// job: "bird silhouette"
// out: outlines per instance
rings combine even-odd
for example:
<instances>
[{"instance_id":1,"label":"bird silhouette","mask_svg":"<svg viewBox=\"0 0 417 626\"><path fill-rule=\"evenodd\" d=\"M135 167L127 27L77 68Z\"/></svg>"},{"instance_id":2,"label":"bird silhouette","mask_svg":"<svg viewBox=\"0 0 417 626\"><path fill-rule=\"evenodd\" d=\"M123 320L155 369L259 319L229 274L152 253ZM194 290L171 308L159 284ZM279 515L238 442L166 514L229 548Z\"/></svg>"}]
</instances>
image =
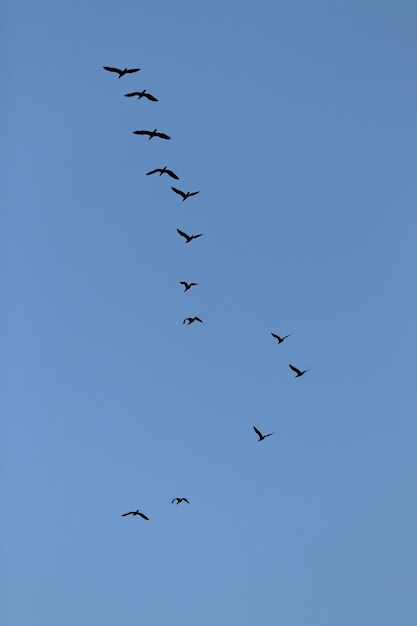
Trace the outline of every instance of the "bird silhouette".
<instances>
[{"instance_id":1,"label":"bird silhouette","mask_svg":"<svg viewBox=\"0 0 417 626\"><path fill-rule=\"evenodd\" d=\"M127 513L120 515L122 516L126 516L130 515L134 516L138 515L142 517L143 519L148 520L149 520L149 518L141 512L138 510L134 511L128 512Z\"/></svg>"},{"instance_id":2,"label":"bird silhouette","mask_svg":"<svg viewBox=\"0 0 417 626\"><path fill-rule=\"evenodd\" d=\"M296 376L294 377L300 377L310 370L312 368L308 368L307 370L302 371L297 368L294 366L290 364L289 365L290 369L296 373Z\"/></svg>"},{"instance_id":3,"label":"bird silhouette","mask_svg":"<svg viewBox=\"0 0 417 626\"><path fill-rule=\"evenodd\" d=\"M176 500L176 503L177 505L182 502L184 501L189 504L191 504L190 503L187 498L183 497L183 498L176 497L178 498L174 498L171 503L174 503Z\"/></svg>"},{"instance_id":4,"label":"bird silhouette","mask_svg":"<svg viewBox=\"0 0 417 626\"><path fill-rule=\"evenodd\" d=\"M164 173L169 175L170 177L174 179L179 180L179 177L171 170L164 166L164 168L157 168L153 170L146 173L146 175L151 175L157 173L158 173L161 177Z\"/></svg>"},{"instance_id":5,"label":"bird silhouette","mask_svg":"<svg viewBox=\"0 0 417 626\"><path fill-rule=\"evenodd\" d=\"M119 74L119 79L126 74L133 73L140 71L140 68L136 68L132 69L125 68L122 70L116 68L105 66L103 66L103 69L108 70L106 71L113 72Z\"/></svg>"},{"instance_id":6,"label":"bird silhouette","mask_svg":"<svg viewBox=\"0 0 417 626\"><path fill-rule=\"evenodd\" d=\"M176 193L180 195L183 199L183 201L190 197L198 194L199 192L200 191L190 192L184 192L172 186L171 189Z\"/></svg>"},{"instance_id":7,"label":"bird silhouette","mask_svg":"<svg viewBox=\"0 0 417 626\"><path fill-rule=\"evenodd\" d=\"M133 134L140 135L147 135L149 136L149 140L153 138L154 137L158 137L164 139L169 140L172 138L171 137L164 133L158 132L156 128L152 131L146 130L139 130L133 131Z\"/></svg>"},{"instance_id":8,"label":"bird silhouette","mask_svg":"<svg viewBox=\"0 0 417 626\"><path fill-rule=\"evenodd\" d=\"M199 284L197 283L191 282L193 283L188 283L185 281L180 281L180 284L184 285L185 289L184 290L185 293L188 290L193 286L197 286Z\"/></svg>"},{"instance_id":9,"label":"bird silhouette","mask_svg":"<svg viewBox=\"0 0 417 626\"><path fill-rule=\"evenodd\" d=\"M139 100L143 97L147 98L149 100L154 102L158 102L158 99L153 96L153 95L149 93L144 89L143 91L139 92L139 91L126 94L124 94L126 98L127 97L133 97L137 96Z\"/></svg>"},{"instance_id":10,"label":"bird silhouette","mask_svg":"<svg viewBox=\"0 0 417 626\"><path fill-rule=\"evenodd\" d=\"M255 432L258 436L259 437L258 441L261 441L267 437L271 436L272 435L276 433L271 433L263 435L254 425L253 428Z\"/></svg>"},{"instance_id":11,"label":"bird silhouette","mask_svg":"<svg viewBox=\"0 0 417 626\"><path fill-rule=\"evenodd\" d=\"M290 334L286 335L282 337L281 337L278 335L271 332L271 334L276 340L277 338L278 344L280 344L288 337L292 335Z\"/></svg>"},{"instance_id":12,"label":"bird silhouette","mask_svg":"<svg viewBox=\"0 0 417 626\"><path fill-rule=\"evenodd\" d=\"M177 228L177 232L183 237L186 239L186 243L188 243L192 241L194 239L202 236L203 234L204 233L193 235L189 235Z\"/></svg>"},{"instance_id":13,"label":"bird silhouette","mask_svg":"<svg viewBox=\"0 0 417 626\"><path fill-rule=\"evenodd\" d=\"M193 322L197 321L201 323L203 323L203 321L198 317L188 317L183 320L183 324L185 324L188 320L188 325L192 324Z\"/></svg>"}]
</instances>

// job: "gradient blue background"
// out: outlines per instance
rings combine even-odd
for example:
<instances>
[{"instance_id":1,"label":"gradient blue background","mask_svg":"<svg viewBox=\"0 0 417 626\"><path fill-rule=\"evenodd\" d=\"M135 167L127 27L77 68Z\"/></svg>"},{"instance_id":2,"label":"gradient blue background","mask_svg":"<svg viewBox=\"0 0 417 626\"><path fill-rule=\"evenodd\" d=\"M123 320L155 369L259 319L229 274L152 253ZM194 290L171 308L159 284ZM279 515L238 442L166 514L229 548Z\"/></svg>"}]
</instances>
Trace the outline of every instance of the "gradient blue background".
<instances>
[{"instance_id":1,"label":"gradient blue background","mask_svg":"<svg viewBox=\"0 0 417 626\"><path fill-rule=\"evenodd\" d=\"M413 626L417 620L416 391L416 134L417 4L411 1L332 0L268 1L51 2L6 2L2 11L2 207L0 229L2 280L2 422L3 496L2 623L8 626L162 625ZM202 191L184 204L171 190L169 177L144 176L148 170L166 165L178 173L180 189ZM172 136L171 142L133 136L132 130L156 127ZM123 98L124 93L145 88L159 98L159 103ZM140 67L142 72L119 79L101 66ZM185 246L176 227L205 236ZM258 444L252 425L277 434ZM287 364L313 369L301 379L295 379ZM139 507L151 521L119 515ZM278 347L269 332L294 335ZM181 325L188 315L200 315L205 324ZM197 281L199 286L184 294L179 280ZM192 504L170 505L175 496L186 496Z\"/></svg>"}]
</instances>

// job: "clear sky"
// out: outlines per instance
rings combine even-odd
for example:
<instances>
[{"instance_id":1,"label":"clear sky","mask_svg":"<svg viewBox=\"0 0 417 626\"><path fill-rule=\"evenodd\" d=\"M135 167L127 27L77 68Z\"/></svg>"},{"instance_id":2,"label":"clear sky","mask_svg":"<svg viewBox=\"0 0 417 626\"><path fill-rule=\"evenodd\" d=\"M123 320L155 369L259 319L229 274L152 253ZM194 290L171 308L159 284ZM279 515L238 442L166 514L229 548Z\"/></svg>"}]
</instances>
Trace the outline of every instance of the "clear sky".
<instances>
[{"instance_id":1,"label":"clear sky","mask_svg":"<svg viewBox=\"0 0 417 626\"><path fill-rule=\"evenodd\" d=\"M1 162L2 394L3 537L1 622L8 626L112 626L125 623L152 626L278 626L414 626L417 620L416 391L416 198L417 3L410 0L223 1L85 2L20 0L3 4L1 33L2 69ZM166 165L180 176L174 186L200 194L184 202L169 189L174 180L144 173ZM157 128L171 136L171 141L134 136L132 130ZM140 72L120 78L103 70L103 65L141 68ZM125 93L146 88L159 102L124 98ZM204 235L187 245L175 229ZM259 443L252 426L276 434ZM120 515L139 508L151 519ZM182 325L187 316L199 316L204 324ZM288 364L311 371L296 379ZM200 283L184 294L180 280ZM292 335L279 346L270 333ZM191 504L170 504L176 496L188 498Z\"/></svg>"}]
</instances>

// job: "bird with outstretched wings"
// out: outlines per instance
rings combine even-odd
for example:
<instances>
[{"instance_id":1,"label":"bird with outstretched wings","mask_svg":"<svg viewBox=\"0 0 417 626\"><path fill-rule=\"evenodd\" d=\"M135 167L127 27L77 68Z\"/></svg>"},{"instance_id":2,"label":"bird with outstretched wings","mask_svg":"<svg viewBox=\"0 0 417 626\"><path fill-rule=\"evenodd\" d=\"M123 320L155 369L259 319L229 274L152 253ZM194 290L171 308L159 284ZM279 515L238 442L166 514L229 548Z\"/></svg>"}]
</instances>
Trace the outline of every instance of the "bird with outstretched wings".
<instances>
[{"instance_id":1,"label":"bird with outstretched wings","mask_svg":"<svg viewBox=\"0 0 417 626\"><path fill-rule=\"evenodd\" d=\"M149 520L149 518L144 514L138 510L134 511L128 512L120 516L128 516L130 515L135 516L137 515L141 517L146 520Z\"/></svg>"},{"instance_id":2,"label":"bird with outstretched wings","mask_svg":"<svg viewBox=\"0 0 417 626\"><path fill-rule=\"evenodd\" d=\"M184 201L188 198L196 195L201 192L197 191L193 192L184 192L172 186L171 189L176 193L182 197L183 201Z\"/></svg>"},{"instance_id":3,"label":"bird with outstretched wings","mask_svg":"<svg viewBox=\"0 0 417 626\"><path fill-rule=\"evenodd\" d=\"M254 426L253 427L253 428L255 432L258 436L259 437L258 441L261 441L266 438L274 434L276 433L274 433L262 434L261 431Z\"/></svg>"},{"instance_id":4,"label":"bird with outstretched wings","mask_svg":"<svg viewBox=\"0 0 417 626\"><path fill-rule=\"evenodd\" d=\"M119 79L123 76L130 73L134 73L140 71L140 68L135 68L131 69L125 68L123 70L116 68L107 66L103 66L103 69L110 72L117 73L119 78Z\"/></svg>"},{"instance_id":5,"label":"bird with outstretched wings","mask_svg":"<svg viewBox=\"0 0 417 626\"><path fill-rule=\"evenodd\" d=\"M155 128L153 131L145 130L139 130L133 131L133 134L140 135L145 135L149 136L149 140L153 138L154 137L158 137L162 139L169 140L172 138L168 135L164 133L160 132Z\"/></svg>"},{"instance_id":6,"label":"bird with outstretched wings","mask_svg":"<svg viewBox=\"0 0 417 626\"><path fill-rule=\"evenodd\" d=\"M306 369L308 370L300 370L294 366L290 364L289 365L290 369L296 373L296 376L294 377L300 377L310 370L311 368Z\"/></svg>"},{"instance_id":7,"label":"bird with outstretched wings","mask_svg":"<svg viewBox=\"0 0 417 626\"><path fill-rule=\"evenodd\" d=\"M158 102L158 99L144 89L144 90L125 94L124 93L125 97L133 97L137 96L139 100L140 99L144 97L149 100L154 102Z\"/></svg>"},{"instance_id":8,"label":"bird with outstretched wings","mask_svg":"<svg viewBox=\"0 0 417 626\"><path fill-rule=\"evenodd\" d=\"M194 235L189 235L183 231L177 228L177 231L180 235L181 236L185 238L187 243L191 242L194 239L200 237L204 234L202 233Z\"/></svg>"}]
</instances>

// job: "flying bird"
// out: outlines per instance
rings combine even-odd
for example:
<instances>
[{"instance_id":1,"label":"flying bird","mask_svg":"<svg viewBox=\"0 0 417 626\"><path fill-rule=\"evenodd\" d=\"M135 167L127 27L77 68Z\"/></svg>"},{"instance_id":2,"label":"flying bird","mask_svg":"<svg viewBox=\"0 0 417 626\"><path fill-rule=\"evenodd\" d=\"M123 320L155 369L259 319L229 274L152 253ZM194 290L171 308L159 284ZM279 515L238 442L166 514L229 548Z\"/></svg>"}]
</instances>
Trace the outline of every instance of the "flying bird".
<instances>
[{"instance_id":1,"label":"flying bird","mask_svg":"<svg viewBox=\"0 0 417 626\"><path fill-rule=\"evenodd\" d=\"M127 513L120 515L122 516L126 516L131 515L135 516L138 515L142 517L143 519L148 520L149 520L149 518L141 512L138 510L134 511L128 512Z\"/></svg>"},{"instance_id":2,"label":"flying bird","mask_svg":"<svg viewBox=\"0 0 417 626\"><path fill-rule=\"evenodd\" d=\"M171 503L174 503L176 500L176 503L177 505L182 502L184 501L189 504L191 504L190 503L186 497L182 498L176 497L178 498L174 498Z\"/></svg>"},{"instance_id":3,"label":"flying bird","mask_svg":"<svg viewBox=\"0 0 417 626\"><path fill-rule=\"evenodd\" d=\"M203 321L198 317L192 317L194 318L188 317L183 320L183 324L185 324L188 320L188 325L192 324L193 322L197 321L201 323L203 323Z\"/></svg>"},{"instance_id":4,"label":"flying bird","mask_svg":"<svg viewBox=\"0 0 417 626\"><path fill-rule=\"evenodd\" d=\"M173 191L181 196L182 196L184 202L187 198L196 195L200 192L199 191L191 192L184 192L172 186L171 188Z\"/></svg>"},{"instance_id":5,"label":"flying bird","mask_svg":"<svg viewBox=\"0 0 417 626\"><path fill-rule=\"evenodd\" d=\"M302 371L297 368L294 366L290 364L289 365L290 369L296 373L296 376L294 377L300 377L311 369L312 368L308 368L307 370Z\"/></svg>"},{"instance_id":6,"label":"flying bird","mask_svg":"<svg viewBox=\"0 0 417 626\"><path fill-rule=\"evenodd\" d=\"M140 68L136 68L132 69L125 68L122 70L116 68L105 66L103 66L103 69L108 70L106 71L113 72L119 74L119 79L126 74L133 73L140 71Z\"/></svg>"},{"instance_id":7,"label":"flying bird","mask_svg":"<svg viewBox=\"0 0 417 626\"><path fill-rule=\"evenodd\" d=\"M149 100L154 102L158 102L158 99L153 96L153 95L149 93L144 89L143 91L139 92L131 92L133 93L124 94L126 98L127 97L132 97L137 96L139 100L143 97L147 98Z\"/></svg>"},{"instance_id":8,"label":"flying bird","mask_svg":"<svg viewBox=\"0 0 417 626\"><path fill-rule=\"evenodd\" d=\"M171 137L164 133L158 132L156 128L152 131L145 130L141 130L133 131L133 134L140 135L149 135L149 140L153 138L154 137L158 137L164 139L169 140L172 138Z\"/></svg>"},{"instance_id":9,"label":"flying bird","mask_svg":"<svg viewBox=\"0 0 417 626\"><path fill-rule=\"evenodd\" d=\"M184 290L185 293L188 290L193 286L197 286L199 284L197 283L191 282L193 283L188 283L185 281L180 281L180 284L184 285L185 289Z\"/></svg>"},{"instance_id":10,"label":"flying bird","mask_svg":"<svg viewBox=\"0 0 417 626\"><path fill-rule=\"evenodd\" d=\"M290 334L286 335L282 337L281 337L278 335L271 332L271 334L276 340L277 338L278 344L280 344L288 337L292 335Z\"/></svg>"},{"instance_id":11,"label":"flying bird","mask_svg":"<svg viewBox=\"0 0 417 626\"><path fill-rule=\"evenodd\" d=\"M271 436L272 435L276 433L271 433L263 435L254 425L253 428L255 432L258 436L259 437L258 441L261 441L267 437Z\"/></svg>"},{"instance_id":12,"label":"flying bird","mask_svg":"<svg viewBox=\"0 0 417 626\"><path fill-rule=\"evenodd\" d=\"M179 177L171 170L165 166L162 168L157 168L153 170L146 173L146 175L151 175L157 173L161 176L165 173L169 175L170 177L174 179L179 180Z\"/></svg>"},{"instance_id":13,"label":"flying bird","mask_svg":"<svg viewBox=\"0 0 417 626\"><path fill-rule=\"evenodd\" d=\"M186 243L188 243L194 239L202 236L203 234L203 233L195 235L189 235L177 228L177 232L183 237L186 239Z\"/></svg>"}]
</instances>

